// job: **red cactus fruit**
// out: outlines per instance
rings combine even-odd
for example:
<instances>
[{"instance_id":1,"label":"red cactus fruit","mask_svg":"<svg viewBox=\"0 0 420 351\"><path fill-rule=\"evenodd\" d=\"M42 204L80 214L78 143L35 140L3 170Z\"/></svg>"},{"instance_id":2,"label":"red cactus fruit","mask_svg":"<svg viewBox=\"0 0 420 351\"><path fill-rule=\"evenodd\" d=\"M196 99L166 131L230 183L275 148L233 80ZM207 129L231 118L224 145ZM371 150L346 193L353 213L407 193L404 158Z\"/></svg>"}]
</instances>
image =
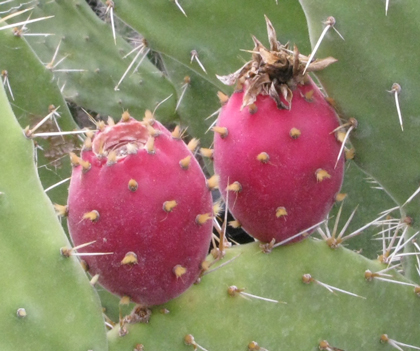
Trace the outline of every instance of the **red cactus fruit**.
<instances>
[{"instance_id":1,"label":"red cactus fruit","mask_svg":"<svg viewBox=\"0 0 420 351\"><path fill-rule=\"evenodd\" d=\"M297 49L291 51L277 42L274 30L267 18L267 26L269 30L270 52L256 38L253 59L237 72L229 76L219 77L224 83L232 84L238 81L237 90L222 107L215 129L214 150L213 154L215 171L220 176L220 188L232 214L246 232L264 243L279 242L288 239L323 220L331 208L342 183L344 163L344 157L338 158L341 142L337 140L335 131L339 124L335 111L329 106L321 92L304 71L305 62L301 62ZM323 68L334 61L332 58L314 62L309 65L308 71ZM290 241L302 240L303 236L299 236Z\"/></svg>"},{"instance_id":2,"label":"red cactus fruit","mask_svg":"<svg viewBox=\"0 0 420 351\"><path fill-rule=\"evenodd\" d=\"M83 257L87 264L91 275L99 274L99 283L114 294L130 297L132 301L147 306L162 304L184 292L200 275L201 265L208 251L212 230L212 199L203 173L192 153L182 140L178 129L171 133L158 122L151 119L139 122L125 114L119 123L105 126L91 139L87 139L80 158L72 154L73 171L69 190L68 209L68 227L75 246L95 241L88 246L78 249L79 252L97 254Z\"/></svg>"}]
</instances>

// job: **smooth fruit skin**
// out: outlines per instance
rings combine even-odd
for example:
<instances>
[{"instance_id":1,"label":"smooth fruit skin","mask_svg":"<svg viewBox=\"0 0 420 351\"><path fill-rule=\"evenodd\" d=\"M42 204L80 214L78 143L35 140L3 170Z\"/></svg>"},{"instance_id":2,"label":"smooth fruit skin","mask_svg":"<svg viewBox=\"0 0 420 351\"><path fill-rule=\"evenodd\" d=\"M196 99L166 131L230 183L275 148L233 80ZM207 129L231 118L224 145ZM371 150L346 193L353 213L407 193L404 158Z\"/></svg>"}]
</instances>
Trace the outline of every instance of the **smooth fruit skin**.
<instances>
[{"instance_id":1,"label":"smooth fruit skin","mask_svg":"<svg viewBox=\"0 0 420 351\"><path fill-rule=\"evenodd\" d=\"M219 175L221 192L232 214L241 224L243 229L255 238L265 243L273 241L281 242L325 219L335 200L335 195L339 192L343 177L344 160L342 156L335 167L341 145L333 132L339 125L336 114L311 80L308 85L299 85L293 92L293 98L290 111L278 109L275 102L267 95L258 95L256 103L257 112L251 114L246 106L241 110L243 92L235 92L223 107L218 118L217 126L226 127L229 133L225 136L215 133L214 146L214 162L215 172ZM240 192L226 191L228 185L238 181L241 186ZM329 176L320 180L317 175L325 174L320 170L326 171ZM302 240L302 236L291 241Z\"/></svg>"},{"instance_id":2,"label":"smooth fruit skin","mask_svg":"<svg viewBox=\"0 0 420 351\"><path fill-rule=\"evenodd\" d=\"M128 155L109 166L106 157L101 157L90 150L82 151L82 158L91 163L90 169L84 172L81 166L74 166L69 191L69 205L68 227L75 246L94 241L96 242L78 252L103 253L103 255L81 257L87 262L91 276L99 273L99 283L112 292L120 296L129 296L132 301L147 306L162 304L179 295L195 282L200 275L201 265L208 251L212 229L212 219L200 225L195 221L198 214L212 213L212 201L210 192L207 188L205 178L198 163L182 140L173 138L170 133L156 120L152 127L160 133L154 140L154 153L148 153L143 144L148 139L147 130L139 121L131 120L124 125L122 121L115 126L109 126L93 138L93 145L100 148L97 141L107 133L110 149L116 146L120 140L123 144L134 139L142 139L137 153ZM182 168L178 162L188 156L192 156L188 169ZM93 221L83 216L92 211L97 211L100 217ZM164 203L176 200L176 205L168 211L164 209ZM114 137L110 130L119 127L119 137ZM132 130L136 130L138 135L133 137Z\"/></svg>"}]
</instances>

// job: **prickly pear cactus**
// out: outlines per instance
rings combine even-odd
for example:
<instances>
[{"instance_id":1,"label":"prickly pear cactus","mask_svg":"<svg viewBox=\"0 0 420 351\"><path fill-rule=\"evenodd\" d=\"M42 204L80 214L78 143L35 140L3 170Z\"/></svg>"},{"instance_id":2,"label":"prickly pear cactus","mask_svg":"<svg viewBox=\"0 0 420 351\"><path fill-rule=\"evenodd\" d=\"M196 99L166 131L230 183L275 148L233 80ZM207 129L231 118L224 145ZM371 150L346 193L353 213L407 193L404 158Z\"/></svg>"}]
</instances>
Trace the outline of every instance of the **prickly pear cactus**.
<instances>
[{"instance_id":1,"label":"prickly pear cactus","mask_svg":"<svg viewBox=\"0 0 420 351\"><path fill-rule=\"evenodd\" d=\"M43 38L27 36L26 38L41 60L54 75L65 98L85 108L104 115L119 115L123 109L128 109L134 113L142 115L147 108L151 108L174 93L173 86L151 62L147 57L147 46L143 45L142 39L139 35L129 39L131 45L119 35L114 36L110 27L98 18L85 1L40 1L33 11L33 16L42 17L55 16L45 21L40 21L31 26L31 32L53 34ZM161 106L161 110L170 118L174 119L175 99L171 100ZM127 71L133 57L137 57L138 61ZM100 10L104 16L109 18L111 8L106 15L106 7ZM136 47L134 51L132 44Z\"/></svg>"},{"instance_id":2,"label":"prickly pear cactus","mask_svg":"<svg viewBox=\"0 0 420 351\"><path fill-rule=\"evenodd\" d=\"M0 98L3 170L0 177L0 205L5 215L0 219L3 262L0 274L8 289L3 289L1 322L2 326L1 350L41 349L98 350L275 350L279 349L314 350L400 350L419 349L419 247L416 241L419 219L417 113L416 86L418 79L415 39L419 31L416 20L420 11L417 1L359 1L356 5L341 1L271 0L245 4L239 1L202 0L106 1L42 1L25 3L16 0L0 2L0 65L2 84L10 104L21 126L17 125L2 89ZM184 293L170 302L152 308L130 305L97 286L105 316L92 288L74 257L83 253L69 246L36 177L35 164L41 181L61 215L66 215L65 201L71 170L68 152L78 153L90 132L73 131L86 126L93 130L110 115L117 116L128 109L131 115L142 116L148 108L161 123L180 122L187 130L186 138L200 138L202 150L195 153L208 176L215 201L221 195L214 189L226 190L226 184L213 177L213 132L220 107L218 90L231 97L234 92L216 78L231 73L249 61L252 36L266 38L265 14L272 20L279 42L296 45L309 64L319 58L331 56L339 61L312 77L342 121L340 141L347 159L344 180L339 199L323 223L297 234L303 237L312 229L312 237L288 246L255 243L229 246L240 240L223 211L226 206L234 208L236 202L215 205L213 252L200 265L200 279ZM71 105L76 125L65 102ZM104 340L107 325L109 346ZM261 41L267 48L272 43ZM67 220L60 219L65 229Z\"/></svg>"}]
</instances>

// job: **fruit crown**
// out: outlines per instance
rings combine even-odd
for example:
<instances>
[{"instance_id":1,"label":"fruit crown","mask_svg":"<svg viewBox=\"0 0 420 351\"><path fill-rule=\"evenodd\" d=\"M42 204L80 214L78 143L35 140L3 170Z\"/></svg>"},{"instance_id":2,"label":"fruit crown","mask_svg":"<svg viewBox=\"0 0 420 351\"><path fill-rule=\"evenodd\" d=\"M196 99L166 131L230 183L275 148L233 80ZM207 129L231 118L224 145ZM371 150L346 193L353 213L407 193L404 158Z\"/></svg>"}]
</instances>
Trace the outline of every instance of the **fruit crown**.
<instances>
[{"instance_id":1,"label":"fruit crown","mask_svg":"<svg viewBox=\"0 0 420 351\"><path fill-rule=\"evenodd\" d=\"M289 44L282 45L277 39L275 29L266 15L265 17L270 47L270 51L254 36L252 36L255 46L252 52L252 59L234 73L224 76L216 76L220 81L227 85L232 85L236 83L236 91L244 90L244 94L242 108L254 104L259 94L269 95L276 103L279 109L290 109L290 104L293 97L293 91L298 84L304 84L308 79L307 73L321 70L338 60L332 57L328 57L324 59L314 60L308 64L309 57L300 54L296 45L293 50L289 50ZM287 106L281 99L281 95L288 104Z\"/></svg>"},{"instance_id":2,"label":"fruit crown","mask_svg":"<svg viewBox=\"0 0 420 351\"><path fill-rule=\"evenodd\" d=\"M127 144L134 144L138 148L144 146L148 140L149 134L148 130L144 123L138 121L131 117L126 121L113 125L106 126L103 130L97 133L93 141L93 150L96 155L102 155L112 150L116 151L120 154L127 149Z\"/></svg>"}]
</instances>

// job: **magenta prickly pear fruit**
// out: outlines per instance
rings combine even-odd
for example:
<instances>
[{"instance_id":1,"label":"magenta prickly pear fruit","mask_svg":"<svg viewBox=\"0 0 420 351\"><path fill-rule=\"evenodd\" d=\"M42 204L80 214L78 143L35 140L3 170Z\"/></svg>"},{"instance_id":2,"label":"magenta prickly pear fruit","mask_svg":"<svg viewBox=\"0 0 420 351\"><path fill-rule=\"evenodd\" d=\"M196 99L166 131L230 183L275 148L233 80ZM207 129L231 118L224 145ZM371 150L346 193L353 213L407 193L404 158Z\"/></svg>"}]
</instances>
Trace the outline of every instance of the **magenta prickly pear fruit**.
<instances>
[{"instance_id":1,"label":"magenta prickly pear fruit","mask_svg":"<svg viewBox=\"0 0 420 351\"><path fill-rule=\"evenodd\" d=\"M158 122L150 118L140 123L125 113L120 123L105 125L92 138L87 138L80 158L72 154L73 171L69 190L68 213L68 227L75 246L95 242L77 250L83 253L93 253L84 257L91 275L99 275L99 283L117 295L130 297L132 301L147 306L158 305L178 296L194 283L200 275L201 267L209 248L212 229L212 199L203 173L189 148L182 140L178 127L172 134Z\"/></svg>"},{"instance_id":2,"label":"magenta prickly pear fruit","mask_svg":"<svg viewBox=\"0 0 420 351\"><path fill-rule=\"evenodd\" d=\"M278 42L272 25L267 18L270 46L269 51L254 37L255 46L252 60L234 74L218 78L227 84L237 83L236 91L222 107L215 127L214 152L214 168L220 179L220 188L232 214L245 231L263 243L280 242L288 239L323 220L331 208L342 184L344 163L344 157L338 157L342 145L335 134L339 124L336 114L318 88L304 71L306 63L296 48L293 52ZM329 58L312 62L308 68L308 72L324 68L336 60ZM301 240L304 236L299 236L289 241Z\"/></svg>"}]
</instances>

